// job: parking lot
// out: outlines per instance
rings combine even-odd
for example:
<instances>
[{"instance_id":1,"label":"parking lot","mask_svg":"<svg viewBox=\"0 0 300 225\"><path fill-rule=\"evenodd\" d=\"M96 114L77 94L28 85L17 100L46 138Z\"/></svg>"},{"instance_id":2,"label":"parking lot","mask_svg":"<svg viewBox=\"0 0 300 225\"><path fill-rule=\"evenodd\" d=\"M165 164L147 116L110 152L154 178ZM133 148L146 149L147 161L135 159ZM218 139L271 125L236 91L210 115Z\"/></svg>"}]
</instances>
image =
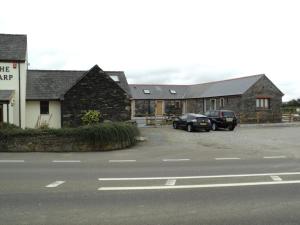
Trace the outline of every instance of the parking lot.
<instances>
[{"instance_id":1,"label":"parking lot","mask_svg":"<svg viewBox=\"0 0 300 225\"><path fill-rule=\"evenodd\" d=\"M233 131L226 131L196 132L191 133L184 130L175 130L170 127L148 128L142 128L141 131L142 135L146 137L147 141L140 144L133 149L138 149L145 154L151 151L151 153L163 154L176 156L185 156L192 155L203 159L228 157L233 158L269 158L277 156L283 158L300 158L300 141L299 143L300 126L295 127L238 127Z\"/></svg>"}]
</instances>

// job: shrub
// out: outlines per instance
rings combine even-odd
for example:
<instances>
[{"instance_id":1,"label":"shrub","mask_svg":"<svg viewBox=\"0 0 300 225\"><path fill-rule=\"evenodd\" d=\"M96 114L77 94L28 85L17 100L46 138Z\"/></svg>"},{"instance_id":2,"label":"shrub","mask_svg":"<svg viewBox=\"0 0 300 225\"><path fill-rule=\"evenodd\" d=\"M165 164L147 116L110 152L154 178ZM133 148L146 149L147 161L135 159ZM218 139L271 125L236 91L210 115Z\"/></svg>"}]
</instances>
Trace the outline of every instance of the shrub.
<instances>
[{"instance_id":1,"label":"shrub","mask_svg":"<svg viewBox=\"0 0 300 225\"><path fill-rule=\"evenodd\" d=\"M99 123L101 115L100 112L93 110L89 110L91 111L86 112L84 116L81 118L83 122L83 124L88 125L96 124Z\"/></svg>"},{"instance_id":2,"label":"shrub","mask_svg":"<svg viewBox=\"0 0 300 225\"><path fill-rule=\"evenodd\" d=\"M76 128L48 129L25 129L25 130L18 128L8 128L0 129L0 145L7 143L15 138L21 137L24 138L29 137L33 137L38 138L42 136L53 136L65 138L71 138L74 142L78 142L102 146L126 143L133 145L136 141L135 137L139 135L139 131L137 127L133 125L126 123L101 123L103 124L92 125L88 125Z\"/></svg>"}]
</instances>

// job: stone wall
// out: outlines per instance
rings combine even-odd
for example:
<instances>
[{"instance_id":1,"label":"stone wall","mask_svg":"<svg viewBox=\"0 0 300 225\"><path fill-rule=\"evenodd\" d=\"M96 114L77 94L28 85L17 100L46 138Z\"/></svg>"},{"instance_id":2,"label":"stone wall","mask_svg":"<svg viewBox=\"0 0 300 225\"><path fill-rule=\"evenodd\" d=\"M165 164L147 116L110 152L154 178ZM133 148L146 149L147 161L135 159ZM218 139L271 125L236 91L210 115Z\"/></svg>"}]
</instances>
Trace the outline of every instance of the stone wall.
<instances>
[{"instance_id":1,"label":"stone wall","mask_svg":"<svg viewBox=\"0 0 300 225\"><path fill-rule=\"evenodd\" d=\"M72 127L78 126L82 124L81 117L89 110L95 110L101 112L102 120L121 121L130 120L131 110L130 98L128 94L104 72L97 66L95 66L76 84L65 94L61 105L62 107L62 123L63 127L69 126Z\"/></svg>"},{"instance_id":2,"label":"stone wall","mask_svg":"<svg viewBox=\"0 0 300 225\"><path fill-rule=\"evenodd\" d=\"M94 144L87 142L79 141L75 138L59 137L52 135L42 135L44 136L30 137L16 137L4 143L0 141L0 152L74 152L79 151L77 152L96 151L106 151L126 148L132 145L129 141L121 143L109 144L103 145L105 144Z\"/></svg>"},{"instance_id":3,"label":"stone wall","mask_svg":"<svg viewBox=\"0 0 300 225\"><path fill-rule=\"evenodd\" d=\"M268 78L264 76L243 95L242 98L241 118L242 122L251 122L255 123L260 122L258 123L267 122L281 122L282 118L281 108L282 102L282 98L283 94L278 89ZM256 108L256 99L259 97L265 97L270 99L269 105L270 103L269 109L260 109Z\"/></svg>"}]
</instances>

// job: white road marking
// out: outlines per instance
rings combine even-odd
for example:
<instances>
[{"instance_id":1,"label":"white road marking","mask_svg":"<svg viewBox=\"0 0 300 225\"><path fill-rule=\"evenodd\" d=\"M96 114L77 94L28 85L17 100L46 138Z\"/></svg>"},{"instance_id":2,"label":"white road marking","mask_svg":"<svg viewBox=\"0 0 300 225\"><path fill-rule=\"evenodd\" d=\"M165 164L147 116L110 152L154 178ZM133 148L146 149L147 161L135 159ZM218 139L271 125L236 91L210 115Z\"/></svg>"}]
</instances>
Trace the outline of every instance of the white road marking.
<instances>
[{"instance_id":1,"label":"white road marking","mask_svg":"<svg viewBox=\"0 0 300 225\"><path fill-rule=\"evenodd\" d=\"M273 182L275 181L269 182L258 182L238 183L216 184L193 185L189 185L169 186L149 186L129 187L101 187L97 189L100 191L109 191L128 190L154 190L173 189L186 189L205 188L228 187L232 187L251 186L272 185L283 184L300 184L300 180L294 180L292 181L283 181Z\"/></svg>"},{"instance_id":2,"label":"white road marking","mask_svg":"<svg viewBox=\"0 0 300 225\"><path fill-rule=\"evenodd\" d=\"M215 158L215 160L239 160L241 159L236 157L233 157L229 158Z\"/></svg>"},{"instance_id":3,"label":"white road marking","mask_svg":"<svg viewBox=\"0 0 300 225\"><path fill-rule=\"evenodd\" d=\"M283 179L278 176L271 176L272 180L275 181L283 181L281 180Z\"/></svg>"},{"instance_id":4,"label":"white road marking","mask_svg":"<svg viewBox=\"0 0 300 225\"><path fill-rule=\"evenodd\" d=\"M282 155L280 156L268 156L262 157L265 159L275 159L286 158L286 156Z\"/></svg>"},{"instance_id":5,"label":"white road marking","mask_svg":"<svg viewBox=\"0 0 300 225\"><path fill-rule=\"evenodd\" d=\"M176 184L176 180L174 179L170 179L166 181L165 185L170 186L174 186Z\"/></svg>"},{"instance_id":6,"label":"white road marking","mask_svg":"<svg viewBox=\"0 0 300 225\"><path fill-rule=\"evenodd\" d=\"M225 178L244 177L254 177L271 176L275 176L294 175L300 175L300 172L282 172L280 173L271 173L251 174L241 174L225 175L221 175L201 176L192 176L172 177L150 177L122 178L98 178L99 181L127 181L146 180L158 180L183 179L197 179L216 178Z\"/></svg>"},{"instance_id":7,"label":"white road marking","mask_svg":"<svg viewBox=\"0 0 300 225\"><path fill-rule=\"evenodd\" d=\"M188 161L191 159L163 159L164 162L173 162L184 161Z\"/></svg>"},{"instance_id":8,"label":"white road marking","mask_svg":"<svg viewBox=\"0 0 300 225\"><path fill-rule=\"evenodd\" d=\"M64 181L56 181L44 187L51 188L56 187L66 182Z\"/></svg>"},{"instance_id":9,"label":"white road marking","mask_svg":"<svg viewBox=\"0 0 300 225\"><path fill-rule=\"evenodd\" d=\"M136 160L109 160L110 163L116 163L129 162L136 162Z\"/></svg>"},{"instance_id":10,"label":"white road marking","mask_svg":"<svg viewBox=\"0 0 300 225\"><path fill-rule=\"evenodd\" d=\"M23 163L26 161L24 160L0 160L0 163Z\"/></svg>"},{"instance_id":11,"label":"white road marking","mask_svg":"<svg viewBox=\"0 0 300 225\"><path fill-rule=\"evenodd\" d=\"M51 162L56 163L79 163L82 161L78 160L54 160Z\"/></svg>"}]
</instances>

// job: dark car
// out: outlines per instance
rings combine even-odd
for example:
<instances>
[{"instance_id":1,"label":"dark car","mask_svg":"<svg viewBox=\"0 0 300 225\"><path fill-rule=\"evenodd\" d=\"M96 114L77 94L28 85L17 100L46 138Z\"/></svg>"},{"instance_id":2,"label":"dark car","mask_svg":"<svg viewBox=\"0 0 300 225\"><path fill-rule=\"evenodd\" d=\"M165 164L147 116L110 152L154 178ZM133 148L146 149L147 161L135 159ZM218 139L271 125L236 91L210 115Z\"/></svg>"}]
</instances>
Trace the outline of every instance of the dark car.
<instances>
[{"instance_id":1,"label":"dark car","mask_svg":"<svg viewBox=\"0 0 300 225\"><path fill-rule=\"evenodd\" d=\"M212 130L216 130L219 128L230 129L228 130L233 131L235 128L237 124L237 119L234 112L229 110L213 110L205 113L205 115L209 118L211 122Z\"/></svg>"},{"instance_id":2,"label":"dark car","mask_svg":"<svg viewBox=\"0 0 300 225\"><path fill-rule=\"evenodd\" d=\"M185 129L189 132L191 132L197 130L204 130L208 132L211 130L211 125L210 121L207 116L206 116L199 114L187 113L189 114L184 114L183 116L176 118L173 122L173 128L176 129L180 128Z\"/></svg>"}]
</instances>

